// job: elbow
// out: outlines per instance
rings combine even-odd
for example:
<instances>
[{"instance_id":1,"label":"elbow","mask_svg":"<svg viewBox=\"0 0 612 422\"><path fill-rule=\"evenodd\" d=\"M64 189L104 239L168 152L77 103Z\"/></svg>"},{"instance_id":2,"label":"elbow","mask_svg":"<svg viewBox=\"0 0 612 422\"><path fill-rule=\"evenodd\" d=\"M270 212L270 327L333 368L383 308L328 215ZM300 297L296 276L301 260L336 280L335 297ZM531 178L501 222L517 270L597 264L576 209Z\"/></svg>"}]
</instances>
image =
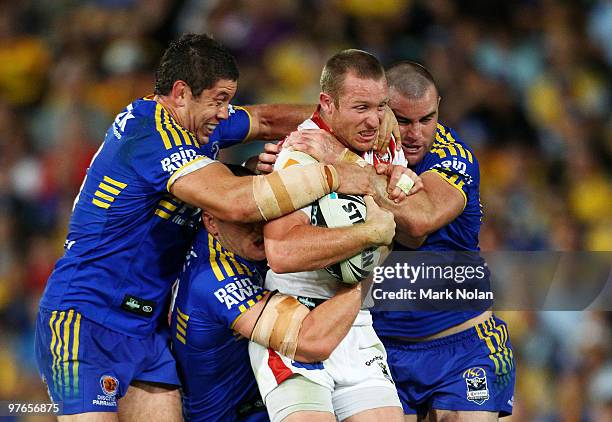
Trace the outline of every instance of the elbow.
<instances>
[{"instance_id":1,"label":"elbow","mask_svg":"<svg viewBox=\"0 0 612 422\"><path fill-rule=\"evenodd\" d=\"M268 263L269 268L273 271L278 274L293 272L295 271L294 267L292 264L292 258L288 252L288 248L284 248L277 246L268 246L269 241L265 245L266 251L266 256Z\"/></svg>"},{"instance_id":2,"label":"elbow","mask_svg":"<svg viewBox=\"0 0 612 422\"><path fill-rule=\"evenodd\" d=\"M295 359L301 362L308 363L314 363L323 361L329 358L334 349L328 342L322 341L316 341L312 342L308 341L302 342L298 342L298 349L296 352Z\"/></svg>"},{"instance_id":3,"label":"elbow","mask_svg":"<svg viewBox=\"0 0 612 422\"><path fill-rule=\"evenodd\" d=\"M425 218L414 221L409 221L404 225L407 234L414 238L421 238L426 236L432 231L431 228L432 226L429 221Z\"/></svg>"},{"instance_id":4,"label":"elbow","mask_svg":"<svg viewBox=\"0 0 612 422\"><path fill-rule=\"evenodd\" d=\"M221 218L225 221L233 223L243 223L261 221L262 217L257 209L252 210L247 207L242 206L238 206L230 201L228 201L227 205L224 209L220 211L219 216Z\"/></svg>"},{"instance_id":5,"label":"elbow","mask_svg":"<svg viewBox=\"0 0 612 422\"><path fill-rule=\"evenodd\" d=\"M409 235L415 238L419 238L426 237L429 233L429 231L426 226L422 226L418 225L420 226L411 227L409 231L408 230Z\"/></svg>"}]
</instances>

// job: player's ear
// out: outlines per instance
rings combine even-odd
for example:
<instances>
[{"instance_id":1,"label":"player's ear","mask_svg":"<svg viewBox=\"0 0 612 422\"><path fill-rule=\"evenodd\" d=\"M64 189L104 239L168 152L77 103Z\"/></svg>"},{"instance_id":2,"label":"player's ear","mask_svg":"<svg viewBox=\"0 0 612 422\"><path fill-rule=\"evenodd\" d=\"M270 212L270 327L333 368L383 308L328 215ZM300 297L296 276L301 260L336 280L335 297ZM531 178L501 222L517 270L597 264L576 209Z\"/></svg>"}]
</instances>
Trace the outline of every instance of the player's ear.
<instances>
[{"instance_id":1,"label":"player's ear","mask_svg":"<svg viewBox=\"0 0 612 422\"><path fill-rule=\"evenodd\" d=\"M202 211L202 221L205 228L207 232L214 236L218 235L219 231L215 218L211 214L206 211Z\"/></svg>"},{"instance_id":2,"label":"player's ear","mask_svg":"<svg viewBox=\"0 0 612 422\"><path fill-rule=\"evenodd\" d=\"M319 102L320 104L321 110L325 113L329 114L331 111L333 104L334 104L333 99L329 94L324 92L320 92Z\"/></svg>"},{"instance_id":3,"label":"player's ear","mask_svg":"<svg viewBox=\"0 0 612 422\"><path fill-rule=\"evenodd\" d=\"M183 106L185 102L186 97L192 92L189 87L185 82L181 80L176 80L173 85L171 92L171 97L176 106Z\"/></svg>"}]
</instances>

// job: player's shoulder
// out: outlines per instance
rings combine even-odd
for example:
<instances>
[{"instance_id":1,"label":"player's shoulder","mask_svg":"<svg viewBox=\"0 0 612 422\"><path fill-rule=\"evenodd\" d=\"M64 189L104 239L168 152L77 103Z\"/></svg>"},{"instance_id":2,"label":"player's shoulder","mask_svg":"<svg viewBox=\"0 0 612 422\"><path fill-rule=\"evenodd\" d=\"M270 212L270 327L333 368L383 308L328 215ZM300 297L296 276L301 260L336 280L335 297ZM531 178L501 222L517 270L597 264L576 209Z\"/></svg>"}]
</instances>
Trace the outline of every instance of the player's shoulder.
<instances>
[{"instance_id":1,"label":"player's shoulder","mask_svg":"<svg viewBox=\"0 0 612 422\"><path fill-rule=\"evenodd\" d=\"M278 170L297 165L302 166L317 162L317 160L311 156L305 153L288 148L283 148L278 155L274 167L275 170Z\"/></svg>"},{"instance_id":2,"label":"player's shoulder","mask_svg":"<svg viewBox=\"0 0 612 422\"><path fill-rule=\"evenodd\" d=\"M251 116L248 110L244 107L231 104L229 104L228 107L228 119L225 120L240 118L246 118L251 119Z\"/></svg>"},{"instance_id":3,"label":"player's shoulder","mask_svg":"<svg viewBox=\"0 0 612 422\"><path fill-rule=\"evenodd\" d=\"M132 131L144 130L155 125L155 117L157 110L158 103L153 98L153 96L146 96L148 97L139 98L128 105L115 117L114 125L122 126L120 129Z\"/></svg>"},{"instance_id":4,"label":"player's shoulder","mask_svg":"<svg viewBox=\"0 0 612 422\"><path fill-rule=\"evenodd\" d=\"M250 134L252 118L247 109L243 107L229 104L228 107L228 118L220 121L215 131L211 135L211 140L220 140L224 138L223 134L236 125L244 125L248 131L240 134L242 139L239 140L247 139Z\"/></svg>"},{"instance_id":5,"label":"player's shoulder","mask_svg":"<svg viewBox=\"0 0 612 422\"><path fill-rule=\"evenodd\" d=\"M320 129L320 126L312 119L314 118L309 118L305 120L299 125L298 126L297 130L314 129Z\"/></svg>"},{"instance_id":6,"label":"player's shoulder","mask_svg":"<svg viewBox=\"0 0 612 422\"><path fill-rule=\"evenodd\" d=\"M317 162L317 160L308 154L288 148L283 147L277 157L274 167L275 170L283 169L294 165L305 166L305 165ZM300 124L297 129L298 131L306 129L318 129L319 127L310 117ZM280 144L284 144L284 139Z\"/></svg>"},{"instance_id":7,"label":"player's shoulder","mask_svg":"<svg viewBox=\"0 0 612 422\"><path fill-rule=\"evenodd\" d=\"M118 115L114 123L115 126L119 121L126 120L123 129L129 137L134 140L146 140L166 150L188 146L200 148L194 134L183 128L159 102L155 101L153 96L148 96L137 100L126 107L123 112ZM134 122L130 122L131 118Z\"/></svg>"},{"instance_id":8,"label":"player's shoulder","mask_svg":"<svg viewBox=\"0 0 612 422\"><path fill-rule=\"evenodd\" d=\"M476 156L469 145L463 141L463 140L455 130L438 122L434 141L428 155L435 160L450 160L463 162L468 166L477 166L478 164Z\"/></svg>"},{"instance_id":9,"label":"player's shoulder","mask_svg":"<svg viewBox=\"0 0 612 422\"><path fill-rule=\"evenodd\" d=\"M204 290L215 290L225 282L233 280L235 276L246 275L253 275L253 269L232 252L224 248L218 240L204 229L200 229L194 244L193 252L196 263L192 271L192 278L197 278L202 286Z\"/></svg>"},{"instance_id":10,"label":"player's shoulder","mask_svg":"<svg viewBox=\"0 0 612 422\"><path fill-rule=\"evenodd\" d=\"M195 262L191 264L190 275L188 281L190 301L203 309L212 309L220 303L230 310L233 304L247 300L247 295L257 295L257 301L261 298L260 294L262 290L263 281L255 265L250 265L230 251L224 248L218 240L204 230L201 230L194 246Z\"/></svg>"}]
</instances>

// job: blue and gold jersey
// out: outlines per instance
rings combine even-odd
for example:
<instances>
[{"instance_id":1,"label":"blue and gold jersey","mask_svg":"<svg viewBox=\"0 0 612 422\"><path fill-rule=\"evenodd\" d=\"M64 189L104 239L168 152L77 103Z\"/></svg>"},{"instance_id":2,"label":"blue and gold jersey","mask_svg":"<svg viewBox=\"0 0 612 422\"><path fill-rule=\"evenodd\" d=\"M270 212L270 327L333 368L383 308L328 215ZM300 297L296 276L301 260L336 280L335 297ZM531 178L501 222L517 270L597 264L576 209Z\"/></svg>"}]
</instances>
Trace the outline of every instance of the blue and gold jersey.
<instances>
[{"instance_id":1,"label":"blue and gold jersey","mask_svg":"<svg viewBox=\"0 0 612 422\"><path fill-rule=\"evenodd\" d=\"M204 167L214 161L206 156L194 135L181 127L164 108L150 96L131 103L118 115L106 134L104 142L94 157L75 202L65 246L65 254L57 263L46 287L40 306L50 310L74 309L87 318L118 332L137 337L145 336L154 330L158 319L165 316L171 286L177 277L196 231L198 210L172 196L169 191L173 183L180 177ZM230 131L234 124L228 120L221 123L217 129ZM243 113L241 119L248 119L248 115Z\"/></svg>"},{"instance_id":2,"label":"blue and gold jersey","mask_svg":"<svg viewBox=\"0 0 612 422\"><path fill-rule=\"evenodd\" d=\"M222 420L226 421L243 420L253 409L264 410L261 406L257 409L258 392L248 356L248 340L235 333L232 328L241 315L263 298L266 292L263 288L264 272L257 264L248 261L226 250L210 235L203 228L198 234L179 279L172 317L172 339L184 393L184 411L189 420L195 421Z\"/></svg>"},{"instance_id":3,"label":"blue and gold jersey","mask_svg":"<svg viewBox=\"0 0 612 422\"><path fill-rule=\"evenodd\" d=\"M478 238L482 215L479 192L480 178L479 165L475 156L467 145L462 141L454 130L445 126L438 124L434 142L429 152L425 155L424 159L412 169L419 175L428 172L434 172L459 191L464 199L464 208L461 214L449 224L430 234L419 249L423 251L440 250L479 251Z\"/></svg>"},{"instance_id":4,"label":"blue and gold jersey","mask_svg":"<svg viewBox=\"0 0 612 422\"><path fill-rule=\"evenodd\" d=\"M464 208L460 215L449 224L430 234L418 251L479 251L478 240L482 215L479 192L480 178L479 165L475 155L454 130L438 123L434 142L430 150L424 157L422 161L412 168L419 175L428 172L434 172L460 192L464 199ZM431 335L461 323L481 313L481 309L476 311L410 312L373 312L374 326L380 336L422 337ZM397 243L393 251L403 251L410 250Z\"/></svg>"}]
</instances>

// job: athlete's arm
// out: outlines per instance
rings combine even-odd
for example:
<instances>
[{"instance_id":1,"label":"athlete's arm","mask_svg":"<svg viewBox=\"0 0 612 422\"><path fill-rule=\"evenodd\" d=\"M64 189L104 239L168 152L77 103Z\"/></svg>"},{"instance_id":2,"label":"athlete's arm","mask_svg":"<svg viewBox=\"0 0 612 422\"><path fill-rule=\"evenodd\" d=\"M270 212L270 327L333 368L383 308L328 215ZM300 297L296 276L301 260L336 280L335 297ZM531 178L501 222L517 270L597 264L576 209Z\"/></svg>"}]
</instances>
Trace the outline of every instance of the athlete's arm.
<instances>
[{"instance_id":1,"label":"athlete's arm","mask_svg":"<svg viewBox=\"0 0 612 422\"><path fill-rule=\"evenodd\" d=\"M330 133L321 129L304 129L291 133L285 140L282 147L305 153L313 157L319 162L329 164L336 164L344 162L356 163L363 167L370 165L357 154L347 149ZM378 195L387 196L400 202L404 197L401 190L396 186L402 174L411 179L413 183L412 187L406 194L411 195L419 191L423 187L420 178L411 170L404 165L390 165L380 164L376 166L377 174L386 174L389 178L388 183L380 183L376 184L377 194L373 196L378 203L379 201ZM264 172L270 167L270 163L276 162L276 155L281 151L275 144L265 144L264 153L260 154L257 169Z\"/></svg>"},{"instance_id":2,"label":"athlete's arm","mask_svg":"<svg viewBox=\"0 0 612 422\"><path fill-rule=\"evenodd\" d=\"M244 142L252 139L269 140L275 140L283 137L294 130L298 125L311 116L316 107L315 105L279 104L262 104L258 105L251 105L242 107L249 113L251 124L250 131ZM374 149L378 151L386 151L392 135L395 137L397 150L401 150L401 137L398 124L394 114L387 105L380 126L376 143Z\"/></svg>"},{"instance_id":3,"label":"athlete's arm","mask_svg":"<svg viewBox=\"0 0 612 422\"><path fill-rule=\"evenodd\" d=\"M291 212L305 206L334 190L351 194L374 194L373 181L378 177L373 170L350 164L339 164L332 167L315 164L303 167L287 168L269 175L250 177L235 177L228 168L220 163L216 162L178 178L169 188L170 192L181 200L195 206L206 209L214 216L232 222L253 222L272 219Z\"/></svg>"},{"instance_id":4,"label":"athlete's arm","mask_svg":"<svg viewBox=\"0 0 612 422\"><path fill-rule=\"evenodd\" d=\"M422 242L427 235L450 223L460 215L465 206L465 198L460 191L434 172L430 171L421 174L423 189L410 197L410 199L399 204L387 200L381 206L394 214L398 230L409 237L397 240L409 247L415 247L415 242Z\"/></svg>"},{"instance_id":5,"label":"athlete's arm","mask_svg":"<svg viewBox=\"0 0 612 422\"><path fill-rule=\"evenodd\" d=\"M370 247L390 244L395 232L395 224L391 214L379 208L370 197L366 197L367 211L366 223L346 227L330 228L313 226L305 212L297 211L291 214L268 223L264 227L264 234L266 254L270 268L277 273L283 273L315 270L320 269L355 255L365 249Z\"/></svg>"},{"instance_id":6,"label":"athlete's arm","mask_svg":"<svg viewBox=\"0 0 612 422\"><path fill-rule=\"evenodd\" d=\"M251 105L242 107L249 113L251 124L250 131L244 142L254 139L263 140L274 140L282 138L292 131L312 114L316 107L312 105L280 104L262 104L260 105Z\"/></svg>"},{"instance_id":7,"label":"athlete's arm","mask_svg":"<svg viewBox=\"0 0 612 422\"><path fill-rule=\"evenodd\" d=\"M308 312L302 321L297 340L297 347L293 359L303 362L319 362L328 358L331 353L346 335L353 323L362 303L361 283L348 287L340 288L335 296ZM256 324L268 300L269 293L264 298L240 316L232 328L245 337L251 338ZM278 325L283 326L292 315L280 313L278 319ZM295 298L287 298L287 302L292 302L297 306L305 307L297 302ZM267 347L273 344L263 344Z\"/></svg>"}]
</instances>

